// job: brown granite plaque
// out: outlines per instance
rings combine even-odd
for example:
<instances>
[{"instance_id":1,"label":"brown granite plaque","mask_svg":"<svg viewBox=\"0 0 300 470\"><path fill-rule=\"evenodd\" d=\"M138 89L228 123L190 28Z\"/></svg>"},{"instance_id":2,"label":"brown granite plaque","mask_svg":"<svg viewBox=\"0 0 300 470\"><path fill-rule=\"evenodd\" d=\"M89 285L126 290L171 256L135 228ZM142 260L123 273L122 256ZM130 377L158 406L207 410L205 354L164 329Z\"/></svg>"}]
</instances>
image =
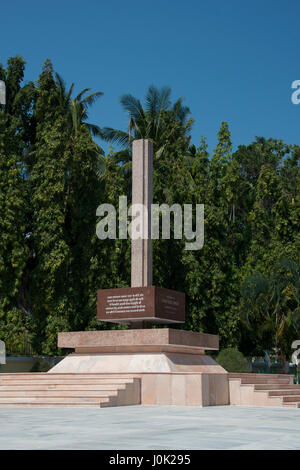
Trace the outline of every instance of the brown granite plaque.
<instances>
[{"instance_id":1,"label":"brown granite plaque","mask_svg":"<svg viewBox=\"0 0 300 470\"><path fill-rule=\"evenodd\" d=\"M185 294L177 291L153 286L148 286L144 287L138 287L98 290L98 296L97 319L101 321L105 321L117 323L131 323L144 321L154 323L184 323L185 319Z\"/></svg>"}]
</instances>

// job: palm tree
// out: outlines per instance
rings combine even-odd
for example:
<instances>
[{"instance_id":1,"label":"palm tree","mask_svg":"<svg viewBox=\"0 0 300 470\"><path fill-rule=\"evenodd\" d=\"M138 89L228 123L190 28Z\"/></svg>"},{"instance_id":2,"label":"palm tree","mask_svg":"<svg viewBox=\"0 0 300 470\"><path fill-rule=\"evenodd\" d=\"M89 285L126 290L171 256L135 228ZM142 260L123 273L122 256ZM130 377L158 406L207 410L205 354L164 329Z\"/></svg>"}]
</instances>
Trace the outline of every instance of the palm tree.
<instances>
[{"instance_id":1,"label":"palm tree","mask_svg":"<svg viewBox=\"0 0 300 470\"><path fill-rule=\"evenodd\" d=\"M71 132L75 134L77 133L81 125L86 126L91 135L95 137L102 137L102 135L100 127L94 124L87 122L88 116L88 108L99 98L103 95L103 92L98 91L98 92L91 93L86 96L86 93L90 91L90 88L85 88L74 98L72 98L72 94L74 86L73 82L68 90L62 77L57 73L55 73L55 79L57 100L57 104L61 112L66 116ZM95 155L97 160L96 163L96 172L99 179L103 176L105 169L105 164L104 151L99 145L95 143L96 147Z\"/></svg>"},{"instance_id":2,"label":"palm tree","mask_svg":"<svg viewBox=\"0 0 300 470\"><path fill-rule=\"evenodd\" d=\"M281 258L275 265L272 273L269 277L259 273L254 274L248 277L244 282L241 289L243 304L242 318L249 329L260 327L262 331L269 331L274 339L275 346L279 348L282 362L283 372L285 372L286 352L287 346L286 341L288 332L291 326L294 330L299 331L300 309L300 265L294 260L286 258Z\"/></svg>"},{"instance_id":3,"label":"palm tree","mask_svg":"<svg viewBox=\"0 0 300 470\"><path fill-rule=\"evenodd\" d=\"M117 144L127 150L117 154L116 158L125 163L129 162L131 158L129 146L133 139L149 139L153 141L156 158L161 155L165 147L167 141L174 142L180 136L186 137L186 148L188 149L190 141L189 133L193 120L192 118L188 118L190 111L188 107L182 105L183 99L179 99L172 105L170 98L171 90L168 86L159 89L152 85L148 89L145 98L144 108L139 99L130 94L123 95L120 100L122 106L129 116L127 132L106 127L101 130L102 138L106 141Z\"/></svg>"},{"instance_id":4,"label":"palm tree","mask_svg":"<svg viewBox=\"0 0 300 470\"><path fill-rule=\"evenodd\" d=\"M90 88L85 88L74 98L71 97L74 86L73 82L67 91L63 78L57 73L55 73L55 77L56 89L58 104L62 112L69 116L69 121L75 133L81 124L85 125L93 136L100 137L101 133L100 127L94 124L84 122L88 117L88 107L92 105L99 98L103 95L103 92L93 92L86 96L83 95L90 91Z\"/></svg>"}]
</instances>

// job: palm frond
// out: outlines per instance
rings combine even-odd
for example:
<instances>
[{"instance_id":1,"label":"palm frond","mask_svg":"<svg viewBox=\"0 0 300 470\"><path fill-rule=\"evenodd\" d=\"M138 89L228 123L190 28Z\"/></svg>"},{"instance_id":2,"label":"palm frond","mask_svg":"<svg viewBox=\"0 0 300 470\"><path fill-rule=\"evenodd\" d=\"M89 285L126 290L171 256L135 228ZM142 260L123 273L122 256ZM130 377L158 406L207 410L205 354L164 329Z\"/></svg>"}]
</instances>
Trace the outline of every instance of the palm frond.
<instances>
[{"instance_id":1,"label":"palm frond","mask_svg":"<svg viewBox=\"0 0 300 470\"><path fill-rule=\"evenodd\" d=\"M156 119L159 105L159 91L155 86L151 85L148 90L145 97L145 108L146 112L150 114L152 118Z\"/></svg>"},{"instance_id":2,"label":"palm frond","mask_svg":"<svg viewBox=\"0 0 300 470\"><path fill-rule=\"evenodd\" d=\"M260 325L260 328L261 332L267 332L274 331L275 327L276 329L276 324L273 319L269 317L270 318L266 318L264 322Z\"/></svg>"},{"instance_id":3,"label":"palm frond","mask_svg":"<svg viewBox=\"0 0 300 470\"><path fill-rule=\"evenodd\" d=\"M90 88L86 88L82 90L74 99L80 102L82 98L83 95L89 91L90 91Z\"/></svg>"},{"instance_id":4,"label":"palm frond","mask_svg":"<svg viewBox=\"0 0 300 470\"><path fill-rule=\"evenodd\" d=\"M300 307L298 307L294 310L289 312L287 316L287 324L289 325L293 325L298 331L300 327Z\"/></svg>"},{"instance_id":5,"label":"palm frond","mask_svg":"<svg viewBox=\"0 0 300 470\"><path fill-rule=\"evenodd\" d=\"M146 117L143 121L142 119L137 120L133 120L133 126L134 134L134 138L138 139L142 139L142 138L146 139L151 137L151 135L148 126L148 121Z\"/></svg>"},{"instance_id":6,"label":"palm frond","mask_svg":"<svg viewBox=\"0 0 300 470\"><path fill-rule=\"evenodd\" d=\"M121 165L120 169L125 177L128 178L132 173L132 162L130 161L131 162L127 162Z\"/></svg>"},{"instance_id":7,"label":"palm frond","mask_svg":"<svg viewBox=\"0 0 300 470\"><path fill-rule=\"evenodd\" d=\"M68 103L71 97L73 91L74 85L74 83L72 83L66 95L66 98L65 99L67 103Z\"/></svg>"},{"instance_id":8,"label":"palm frond","mask_svg":"<svg viewBox=\"0 0 300 470\"><path fill-rule=\"evenodd\" d=\"M161 112L170 108L171 104L170 98L171 90L169 87L163 87L159 89L152 84L148 89L145 98L145 109L147 113L149 113L154 120L158 119Z\"/></svg>"},{"instance_id":9,"label":"palm frond","mask_svg":"<svg viewBox=\"0 0 300 470\"><path fill-rule=\"evenodd\" d=\"M56 72L55 73L55 82L57 86L60 90L62 95L64 96L66 91L66 85L64 80L61 76L61 75Z\"/></svg>"},{"instance_id":10,"label":"palm frond","mask_svg":"<svg viewBox=\"0 0 300 470\"><path fill-rule=\"evenodd\" d=\"M87 127L92 135L95 137L102 138L102 132L100 127L94 124L88 123L84 123Z\"/></svg>"},{"instance_id":11,"label":"palm frond","mask_svg":"<svg viewBox=\"0 0 300 470\"><path fill-rule=\"evenodd\" d=\"M183 98L179 98L174 104L173 106L173 110L175 114L177 120L180 124L185 125L187 121L187 118L190 113L190 109L186 106L182 106Z\"/></svg>"},{"instance_id":12,"label":"palm frond","mask_svg":"<svg viewBox=\"0 0 300 470\"><path fill-rule=\"evenodd\" d=\"M116 143L124 147L127 147L132 139L128 137L130 136L126 132L107 127L105 127L101 129L101 138L105 141L113 143Z\"/></svg>"},{"instance_id":13,"label":"palm frond","mask_svg":"<svg viewBox=\"0 0 300 470\"><path fill-rule=\"evenodd\" d=\"M99 97L103 95L103 92L102 92L98 91L100 92L95 92L90 94L81 100L80 101L81 105L86 109L87 109L87 107L92 105Z\"/></svg>"},{"instance_id":14,"label":"palm frond","mask_svg":"<svg viewBox=\"0 0 300 470\"><path fill-rule=\"evenodd\" d=\"M145 117L143 108L140 101L132 95L130 94L125 94L120 98L120 102L124 110L128 112L131 117L135 120L142 119Z\"/></svg>"},{"instance_id":15,"label":"palm frond","mask_svg":"<svg viewBox=\"0 0 300 470\"><path fill-rule=\"evenodd\" d=\"M97 156L96 165L96 174L98 179L100 180L104 178L106 167L106 160L104 156L103 155L99 155Z\"/></svg>"},{"instance_id":16,"label":"palm frond","mask_svg":"<svg viewBox=\"0 0 300 470\"><path fill-rule=\"evenodd\" d=\"M119 164L123 164L122 165L126 163L131 162L132 158L132 154L130 149L127 148L127 149L122 150L115 153L114 153L113 157L112 157L116 164L117 162L118 166Z\"/></svg>"},{"instance_id":17,"label":"palm frond","mask_svg":"<svg viewBox=\"0 0 300 470\"><path fill-rule=\"evenodd\" d=\"M263 274L258 273L256 274L252 274L254 275L248 277L244 282L241 289L241 294L244 299L248 299L255 300L258 296L260 294L268 294L270 288L270 284L268 280Z\"/></svg>"},{"instance_id":18,"label":"palm frond","mask_svg":"<svg viewBox=\"0 0 300 470\"><path fill-rule=\"evenodd\" d=\"M166 86L161 88L159 96L159 112L170 109L171 103L170 98L171 92L171 88Z\"/></svg>"},{"instance_id":19,"label":"palm frond","mask_svg":"<svg viewBox=\"0 0 300 470\"><path fill-rule=\"evenodd\" d=\"M72 122L75 133L77 132L81 123L82 117L82 112L80 104L77 100L71 100L70 107Z\"/></svg>"}]
</instances>

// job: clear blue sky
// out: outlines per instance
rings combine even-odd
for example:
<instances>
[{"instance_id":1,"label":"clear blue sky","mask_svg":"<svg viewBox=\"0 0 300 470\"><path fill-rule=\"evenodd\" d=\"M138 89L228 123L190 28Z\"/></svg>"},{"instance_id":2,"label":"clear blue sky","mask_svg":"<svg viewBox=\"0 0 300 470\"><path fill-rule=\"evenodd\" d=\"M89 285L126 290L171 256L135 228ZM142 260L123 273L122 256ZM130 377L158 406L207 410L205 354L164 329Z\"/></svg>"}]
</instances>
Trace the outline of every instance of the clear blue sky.
<instances>
[{"instance_id":1,"label":"clear blue sky","mask_svg":"<svg viewBox=\"0 0 300 470\"><path fill-rule=\"evenodd\" d=\"M255 135L267 137L281 138L287 142L300 144L300 105L293 105L291 101L291 82L300 78L299 40L300 36L300 0L184 0L116 0L112 1L88 0L53 0L46 2L39 0L14 0L1 3L0 42L0 62L5 64L8 57L20 54L27 60L26 80L37 79L45 58L51 58L55 68L64 78L68 85L75 81L77 92L86 87L105 92L104 96L95 104L89 120L99 125L126 129L127 119L120 106L119 97L125 93L131 93L142 99L149 84L171 86L174 100L185 96L185 102L191 109L195 122L193 129L193 142L197 144L202 134L207 137L210 150L216 146L216 134L223 119L229 122L234 147L251 142Z\"/></svg>"}]
</instances>

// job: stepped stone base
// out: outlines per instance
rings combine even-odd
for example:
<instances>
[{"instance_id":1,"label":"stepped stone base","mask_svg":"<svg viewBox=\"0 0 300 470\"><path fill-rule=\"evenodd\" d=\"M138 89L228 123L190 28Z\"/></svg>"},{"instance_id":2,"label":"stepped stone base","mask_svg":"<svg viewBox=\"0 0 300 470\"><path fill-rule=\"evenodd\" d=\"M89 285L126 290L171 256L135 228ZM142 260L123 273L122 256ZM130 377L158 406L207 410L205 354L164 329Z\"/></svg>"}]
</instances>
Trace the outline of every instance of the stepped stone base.
<instances>
[{"instance_id":1,"label":"stepped stone base","mask_svg":"<svg viewBox=\"0 0 300 470\"><path fill-rule=\"evenodd\" d=\"M228 374L210 358L203 355L201 359L193 355L194 364L191 364L188 357L176 356L176 363L172 355L155 354L141 355L94 355L80 356L72 353L47 373L48 377L66 374L72 371L72 375L77 376L85 370L103 376L112 381L114 377L119 377L135 379L139 379L141 384L141 405L184 405L200 406L229 405ZM124 365L123 372L118 370ZM186 366L190 371L183 370Z\"/></svg>"},{"instance_id":2,"label":"stepped stone base","mask_svg":"<svg viewBox=\"0 0 300 470\"><path fill-rule=\"evenodd\" d=\"M124 377L138 378L141 382L141 404L152 405L193 405L204 406L229 404L229 394L227 372L210 357L204 354L204 350L218 350L218 336L166 328L155 329L119 330L83 332L58 333L58 347L75 348L75 353L69 355L48 372L49 377L52 373L86 373L109 374L112 378L115 373Z\"/></svg>"}]
</instances>

